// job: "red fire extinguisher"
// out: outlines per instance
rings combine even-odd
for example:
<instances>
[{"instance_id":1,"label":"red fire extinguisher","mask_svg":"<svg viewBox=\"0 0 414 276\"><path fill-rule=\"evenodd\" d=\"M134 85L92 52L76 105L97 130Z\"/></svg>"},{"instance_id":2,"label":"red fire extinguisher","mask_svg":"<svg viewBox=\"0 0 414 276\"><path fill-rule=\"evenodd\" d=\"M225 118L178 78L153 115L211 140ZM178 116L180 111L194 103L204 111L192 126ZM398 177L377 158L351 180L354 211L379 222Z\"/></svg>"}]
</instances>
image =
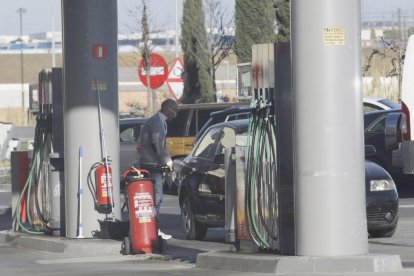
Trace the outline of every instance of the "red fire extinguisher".
<instances>
[{"instance_id":1,"label":"red fire extinguisher","mask_svg":"<svg viewBox=\"0 0 414 276\"><path fill-rule=\"evenodd\" d=\"M96 207L98 212L107 214L111 212L112 208L112 204L111 200L112 194L112 169L109 163L102 162L95 170L95 174L96 196Z\"/></svg>"},{"instance_id":2,"label":"red fire extinguisher","mask_svg":"<svg viewBox=\"0 0 414 276\"><path fill-rule=\"evenodd\" d=\"M129 249L134 253L151 253L160 251L160 242L158 236L158 231L156 217L156 212L154 204L154 198L153 183L149 176L149 172L145 170L131 170L128 174L130 180L127 184L127 190L129 214L130 226L130 237L125 237L123 245L125 254L129 254Z\"/></svg>"}]
</instances>

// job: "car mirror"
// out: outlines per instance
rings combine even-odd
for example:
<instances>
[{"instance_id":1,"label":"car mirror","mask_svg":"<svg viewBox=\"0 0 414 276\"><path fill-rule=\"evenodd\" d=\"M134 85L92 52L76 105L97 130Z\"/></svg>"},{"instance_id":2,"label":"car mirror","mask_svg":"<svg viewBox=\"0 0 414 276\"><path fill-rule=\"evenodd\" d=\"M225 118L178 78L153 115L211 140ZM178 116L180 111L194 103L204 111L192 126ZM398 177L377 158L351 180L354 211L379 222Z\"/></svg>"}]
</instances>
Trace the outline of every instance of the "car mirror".
<instances>
[{"instance_id":1,"label":"car mirror","mask_svg":"<svg viewBox=\"0 0 414 276\"><path fill-rule=\"evenodd\" d=\"M374 146L372 145L365 145L365 157L371 157L375 155L376 154L376 150Z\"/></svg>"}]
</instances>

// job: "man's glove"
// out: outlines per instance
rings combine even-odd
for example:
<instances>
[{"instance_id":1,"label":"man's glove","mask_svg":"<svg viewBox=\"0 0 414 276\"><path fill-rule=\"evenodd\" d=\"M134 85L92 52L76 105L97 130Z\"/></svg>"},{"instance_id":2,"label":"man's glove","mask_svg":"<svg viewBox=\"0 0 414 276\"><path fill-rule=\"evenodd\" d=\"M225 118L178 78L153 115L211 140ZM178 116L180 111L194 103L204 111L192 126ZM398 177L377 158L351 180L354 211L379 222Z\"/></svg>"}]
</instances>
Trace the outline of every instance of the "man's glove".
<instances>
[{"instance_id":1,"label":"man's glove","mask_svg":"<svg viewBox=\"0 0 414 276\"><path fill-rule=\"evenodd\" d=\"M166 163L166 164L170 170L171 171L173 171L173 161L171 160Z\"/></svg>"}]
</instances>

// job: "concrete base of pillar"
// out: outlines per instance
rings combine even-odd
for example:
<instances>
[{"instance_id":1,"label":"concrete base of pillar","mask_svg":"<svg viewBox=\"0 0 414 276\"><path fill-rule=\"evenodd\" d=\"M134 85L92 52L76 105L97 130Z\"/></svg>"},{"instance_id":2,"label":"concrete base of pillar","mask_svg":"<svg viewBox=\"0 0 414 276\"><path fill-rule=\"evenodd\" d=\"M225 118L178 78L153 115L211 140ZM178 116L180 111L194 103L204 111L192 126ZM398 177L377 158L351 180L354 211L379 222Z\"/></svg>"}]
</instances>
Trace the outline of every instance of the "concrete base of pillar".
<instances>
[{"instance_id":1,"label":"concrete base of pillar","mask_svg":"<svg viewBox=\"0 0 414 276\"><path fill-rule=\"evenodd\" d=\"M371 255L349 256L322 257L306 256L282 256L267 254L258 254L226 252L211 252L198 254L196 265L199 268L233 271L282 274L295 273L329 273L374 272L394 272L403 270L399 255Z\"/></svg>"}]
</instances>

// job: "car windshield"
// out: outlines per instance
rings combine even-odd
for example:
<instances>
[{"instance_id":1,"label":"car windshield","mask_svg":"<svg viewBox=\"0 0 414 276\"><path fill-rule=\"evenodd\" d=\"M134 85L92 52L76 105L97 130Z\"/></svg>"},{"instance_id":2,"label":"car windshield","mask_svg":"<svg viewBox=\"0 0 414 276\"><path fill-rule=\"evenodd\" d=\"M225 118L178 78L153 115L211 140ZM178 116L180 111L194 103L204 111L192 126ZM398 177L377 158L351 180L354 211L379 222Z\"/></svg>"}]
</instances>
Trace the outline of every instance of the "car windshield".
<instances>
[{"instance_id":1,"label":"car windshield","mask_svg":"<svg viewBox=\"0 0 414 276\"><path fill-rule=\"evenodd\" d=\"M208 158L211 156L211 152L214 146L214 143L216 139L221 132L221 128L217 128L215 127L210 129L202 139L198 145L197 149L195 150L194 155L195 157Z\"/></svg>"}]
</instances>

